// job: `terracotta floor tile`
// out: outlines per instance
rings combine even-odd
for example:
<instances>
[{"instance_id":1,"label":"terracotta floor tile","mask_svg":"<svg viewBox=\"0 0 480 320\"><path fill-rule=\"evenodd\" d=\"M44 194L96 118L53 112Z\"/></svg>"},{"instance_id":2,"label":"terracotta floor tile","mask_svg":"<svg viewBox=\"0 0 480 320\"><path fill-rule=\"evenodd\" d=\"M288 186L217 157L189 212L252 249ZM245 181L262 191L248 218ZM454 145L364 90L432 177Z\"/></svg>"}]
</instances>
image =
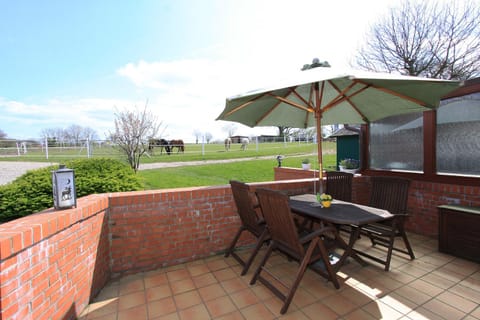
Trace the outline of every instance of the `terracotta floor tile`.
<instances>
[{"instance_id":1,"label":"terracotta floor tile","mask_svg":"<svg viewBox=\"0 0 480 320\"><path fill-rule=\"evenodd\" d=\"M326 305L331 309L337 314L339 315L343 315L348 313L352 311L356 308L356 306L353 302L339 294L337 295L333 295L326 298L322 300L322 303Z\"/></svg>"},{"instance_id":2,"label":"terracotta floor tile","mask_svg":"<svg viewBox=\"0 0 480 320\"><path fill-rule=\"evenodd\" d=\"M182 280L188 278L190 278L190 274L188 270L184 268L176 270L167 272L166 277L167 275L168 280L171 282Z\"/></svg>"},{"instance_id":3,"label":"terracotta floor tile","mask_svg":"<svg viewBox=\"0 0 480 320\"><path fill-rule=\"evenodd\" d=\"M414 287L415 289L424 293L433 298L434 297L438 295L444 291L443 289L421 279L417 280L416 280L411 283L410 282L410 286Z\"/></svg>"},{"instance_id":4,"label":"terracotta floor tile","mask_svg":"<svg viewBox=\"0 0 480 320\"><path fill-rule=\"evenodd\" d=\"M189 272L191 277L195 277L201 275L209 273L210 271L207 265L205 264L198 264L200 265L196 265L188 266L187 268Z\"/></svg>"},{"instance_id":5,"label":"terracotta floor tile","mask_svg":"<svg viewBox=\"0 0 480 320\"><path fill-rule=\"evenodd\" d=\"M474 302L470 300L450 292L443 292L443 293L437 296L436 299L445 303L465 313L469 313L475 309L479 304L480 301L478 301Z\"/></svg>"},{"instance_id":6,"label":"terracotta floor tile","mask_svg":"<svg viewBox=\"0 0 480 320\"><path fill-rule=\"evenodd\" d=\"M139 306L124 310L119 310L118 316L118 320L129 320L133 319L138 320L144 320L142 319L148 320L148 317L146 305L143 305Z\"/></svg>"},{"instance_id":7,"label":"terracotta floor tile","mask_svg":"<svg viewBox=\"0 0 480 320\"><path fill-rule=\"evenodd\" d=\"M212 273L208 273L206 274L205 274L193 277L192 279L194 283L197 288L201 288L218 282L216 278L214 277Z\"/></svg>"},{"instance_id":8,"label":"terracotta floor tile","mask_svg":"<svg viewBox=\"0 0 480 320\"><path fill-rule=\"evenodd\" d=\"M377 319L398 319L402 317L403 316L401 313L380 301L374 301L361 308L372 315Z\"/></svg>"},{"instance_id":9,"label":"terracotta floor tile","mask_svg":"<svg viewBox=\"0 0 480 320\"><path fill-rule=\"evenodd\" d=\"M303 308L302 307L303 314L304 313L311 319L318 319L321 314L321 316L322 320L337 319L339 318L339 315L331 309L326 305L321 302L317 302L315 303L307 306Z\"/></svg>"},{"instance_id":10,"label":"terracotta floor tile","mask_svg":"<svg viewBox=\"0 0 480 320\"><path fill-rule=\"evenodd\" d=\"M471 315L479 319L480 319L480 306L478 307L472 312L471 311Z\"/></svg>"},{"instance_id":11,"label":"terracotta floor tile","mask_svg":"<svg viewBox=\"0 0 480 320\"><path fill-rule=\"evenodd\" d=\"M239 275L238 273L234 272L232 268L224 268L226 269L222 269L214 271L213 273L215 277L219 282L222 281L238 277Z\"/></svg>"},{"instance_id":12,"label":"terracotta floor tile","mask_svg":"<svg viewBox=\"0 0 480 320\"><path fill-rule=\"evenodd\" d=\"M204 301L207 301L221 297L226 295L225 291L221 285L217 283L216 283L209 286L198 289L198 291L201 297Z\"/></svg>"},{"instance_id":13,"label":"terracotta floor tile","mask_svg":"<svg viewBox=\"0 0 480 320\"><path fill-rule=\"evenodd\" d=\"M163 284L165 285L161 285L146 289L146 298L148 302L161 299L172 295L172 292L169 285L167 284Z\"/></svg>"},{"instance_id":14,"label":"terracotta floor tile","mask_svg":"<svg viewBox=\"0 0 480 320\"><path fill-rule=\"evenodd\" d=\"M149 288L158 286L168 284L168 282L167 275L164 273L160 273L162 274L157 274L149 276L144 278L145 288Z\"/></svg>"},{"instance_id":15,"label":"terracotta floor tile","mask_svg":"<svg viewBox=\"0 0 480 320\"><path fill-rule=\"evenodd\" d=\"M241 313L240 311L236 310L236 311L229 313L219 317L216 317L215 320L245 320L245 319Z\"/></svg>"},{"instance_id":16,"label":"terracotta floor tile","mask_svg":"<svg viewBox=\"0 0 480 320\"><path fill-rule=\"evenodd\" d=\"M130 308L146 304L145 292L143 291L139 291L141 292L137 292L124 295L119 297L118 308L120 310L130 309Z\"/></svg>"},{"instance_id":17,"label":"terracotta floor tile","mask_svg":"<svg viewBox=\"0 0 480 320\"><path fill-rule=\"evenodd\" d=\"M205 302L205 304L210 314L213 318L219 317L237 310L236 306L234 304L228 295L214 299Z\"/></svg>"},{"instance_id":18,"label":"terracotta floor tile","mask_svg":"<svg viewBox=\"0 0 480 320\"><path fill-rule=\"evenodd\" d=\"M210 320L211 318L205 305L201 304L202 305L197 305L178 312L181 320Z\"/></svg>"},{"instance_id":19,"label":"terracotta floor tile","mask_svg":"<svg viewBox=\"0 0 480 320\"><path fill-rule=\"evenodd\" d=\"M173 313L176 312L176 306L175 302L172 297L168 297L166 298L149 302L147 306L148 308L148 313L150 318L153 318L168 315Z\"/></svg>"},{"instance_id":20,"label":"terracotta floor tile","mask_svg":"<svg viewBox=\"0 0 480 320\"><path fill-rule=\"evenodd\" d=\"M98 302L93 303L89 305L88 311L85 315L87 319L92 319L101 317L112 314L113 313L116 315L118 307L118 298L111 298L113 299L108 299Z\"/></svg>"},{"instance_id":21,"label":"terracotta floor tile","mask_svg":"<svg viewBox=\"0 0 480 320\"><path fill-rule=\"evenodd\" d=\"M234 278L232 279L231 279L223 281L220 283L223 288L224 288L226 292L230 294L241 290L249 287L240 279L238 278Z\"/></svg>"},{"instance_id":22,"label":"terracotta floor tile","mask_svg":"<svg viewBox=\"0 0 480 320\"><path fill-rule=\"evenodd\" d=\"M413 286L411 285L407 285L405 286L400 288L395 291L395 294L399 295L406 299L410 300L412 302L418 304L416 305L420 305L426 302L432 298L429 295L418 290Z\"/></svg>"},{"instance_id":23,"label":"terracotta floor tile","mask_svg":"<svg viewBox=\"0 0 480 320\"><path fill-rule=\"evenodd\" d=\"M285 314L277 318L277 319L286 320L310 320L310 318L305 315L301 310L292 310L288 309L290 310Z\"/></svg>"},{"instance_id":24,"label":"terracotta floor tile","mask_svg":"<svg viewBox=\"0 0 480 320\"><path fill-rule=\"evenodd\" d=\"M216 271L221 269L228 268L229 266L223 259L220 259L216 260L208 261L206 264L210 271Z\"/></svg>"},{"instance_id":25,"label":"terracotta floor tile","mask_svg":"<svg viewBox=\"0 0 480 320\"><path fill-rule=\"evenodd\" d=\"M151 320L180 320L180 316L177 312L173 312L173 313L162 316L155 317L151 317Z\"/></svg>"},{"instance_id":26,"label":"terracotta floor tile","mask_svg":"<svg viewBox=\"0 0 480 320\"><path fill-rule=\"evenodd\" d=\"M192 306L202 303L202 300L199 294L196 290L192 290L187 292L176 295L173 297L176 305L178 309L185 309Z\"/></svg>"},{"instance_id":27,"label":"terracotta floor tile","mask_svg":"<svg viewBox=\"0 0 480 320\"><path fill-rule=\"evenodd\" d=\"M449 320L462 319L466 314L463 312L455 308L450 306L439 300L431 300L421 306L424 308L444 318Z\"/></svg>"},{"instance_id":28,"label":"terracotta floor tile","mask_svg":"<svg viewBox=\"0 0 480 320\"><path fill-rule=\"evenodd\" d=\"M232 293L230 296L232 300L238 309L260 302L260 300L250 288L246 288L246 289Z\"/></svg>"},{"instance_id":29,"label":"terracotta floor tile","mask_svg":"<svg viewBox=\"0 0 480 320\"><path fill-rule=\"evenodd\" d=\"M276 316L268 310L269 309L262 304L256 304L245 308L241 310L240 311L245 318L246 319L260 319L264 320L275 319Z\"/></svg>"},{"instance_id":30,"label":"terracotta floor tile","mask_svg":"<svg viewBox=\"0 0 480 320\"><path fill-rule=\"evenodd\" d=\"M195 285L190 277L179 281L172 282L171 281L170 286L174 295L182 293L188 291L196 289Z\"/></svg>"},{"instance_id":31,"label":"terracotta floor tile","mask_svg":"<svg viewBox=\"0 0 480 320\"><path fill-rule=\"evenodd\" d=\"M480 320L480 264L460 259L438 252L438 241L419 235L412 235L411 241L417 258L413 261L397 256L393 257L391 270L385 273L381 265L372 263L365 267L352 260L347 263L337 275L342 287L338 291L332 284L310 270L306 272L299 286L288 311L285 315L278 314L283 302L261 283L249 284L254 272L250 270L246 276L240 276L241 267L235 259L219 255L183 264L128 276L109 282L88 307L79 315L79 320L98 320L147 319L151 320L216 319L320 319L335 319L350 320L375 319L428 320L447 319ZM288 284L292 282L299 265L276 253L268 261L267 267ZM361 245L367 249L381 254L382 250L372 249L366 237ZM250 251L245 250L240 253L247 258Z\"/></svg>"},{"instance_id":32,"label":"terracotta floor tile","mask_svg":"<svg viewBox=\"0 0 480 320\"><path fill-rule=\"evenodd\" d=\"M463 285L458 284L449 289L449 292L451 292L470 300L476 302L480 301L480 291L475 290L468 287L463 286Z\"/></svg>"},{"instance_id":33,"label":"terracotta floor tile","mask_svg":"<svg viewBox=\"0 0 480 320\"><path fill-rule=\"evenodd\" d=\"M121 283L119 287L119 295L123 295L135 292L143 291L145 287L144 288L144 283L143 278L138 278L140 279L135 279L130 281Z\"/></svg>"}]
</instances>

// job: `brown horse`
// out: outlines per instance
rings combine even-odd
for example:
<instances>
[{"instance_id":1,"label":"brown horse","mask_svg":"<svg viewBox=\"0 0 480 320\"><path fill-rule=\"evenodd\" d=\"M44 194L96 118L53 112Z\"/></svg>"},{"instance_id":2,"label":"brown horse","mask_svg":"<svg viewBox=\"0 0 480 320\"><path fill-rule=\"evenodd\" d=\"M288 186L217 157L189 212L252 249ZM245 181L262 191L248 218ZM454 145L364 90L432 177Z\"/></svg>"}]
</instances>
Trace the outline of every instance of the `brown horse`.
<instances>
[{"instance_id":1,"label":"brown horse","mask_svg":"<svg viewBox=\"0 0 480 320\"><path fill-rule=\"evenodd\" d=\"M163 153L163 149L165 149L166 152L169 156L170 154L172 149L167 140L163 139L155 139L153 138L149 140L148 150L152 153L153 156L154 152L154 147L159 146L161 151L161 155Z\"/></svg>"},{"instance_id":2,"label":"brown horse","mask_svg":"<svg viewBox=\"0 0 480 320\"><path fill-rule=\"evenodd\" d=\"M180 140L171 140L170 143L170 147L172 152L175 147L177 148L177 153L180 152L184 153L185 148L183 140L179 139Z\"/></svg>"}]
</instances>

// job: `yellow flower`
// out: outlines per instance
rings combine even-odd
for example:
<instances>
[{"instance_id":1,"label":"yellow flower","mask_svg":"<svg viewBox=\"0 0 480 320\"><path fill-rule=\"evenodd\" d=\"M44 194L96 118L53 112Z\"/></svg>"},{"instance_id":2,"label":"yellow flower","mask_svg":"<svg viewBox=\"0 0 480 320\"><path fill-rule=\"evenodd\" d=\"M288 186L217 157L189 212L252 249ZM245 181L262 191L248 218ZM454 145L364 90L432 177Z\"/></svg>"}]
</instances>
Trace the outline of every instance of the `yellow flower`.
<instances>
[{"instance_id":1,"label":"yellow flower","mask_svg":"<svg viewBox=\"0 0 480 320\"><path fill-rule=\"evenodd\" d=\"M332 196L324 193L320 195L320 200L323 201L332 201Z\"/></svg>"}]
</instances>

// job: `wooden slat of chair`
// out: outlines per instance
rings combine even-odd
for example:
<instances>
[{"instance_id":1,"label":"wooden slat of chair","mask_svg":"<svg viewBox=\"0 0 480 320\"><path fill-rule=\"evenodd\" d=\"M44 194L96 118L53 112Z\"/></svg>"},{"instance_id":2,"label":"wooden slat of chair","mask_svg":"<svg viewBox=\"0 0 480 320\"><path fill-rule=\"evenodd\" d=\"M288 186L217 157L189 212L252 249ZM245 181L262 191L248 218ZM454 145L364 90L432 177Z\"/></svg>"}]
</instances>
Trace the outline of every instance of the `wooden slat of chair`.
<instances>
[{"instance_id":1,"label":"wooden slat of chair","mask_svg":"<svg viewBox=\"0 0 480 320\"><path fill-rule=\"evenodd\" d=\"M405 219L407 215L408 190L410 181L406 179L394 177L372 177L372 190L369 205L375 207L388 210L395 217L382 223L369 224L361 227L361 233L369 237L373 246L378 245L383 246L387 248L387 253L386 260L361 251L357 251L358 254L371 259L385 266L385 271L389 271L393 250L401 252L409 255L412 260L416 258L407 236L404 227ZM406 250L395 246L395 237L401 237L405 244Z\"/></svg>"},{"instance_id":2,"label":"wooden slat of chair","mask_svg":"<svg viewBox=\"0 0 480 320\"><path fill-rule=\"evenodd\" d=\"M350 202L352 201L352 186L353 174L345 172L332 171L326 173L326 193L330 195L335 199Z\"/></svg>"},{"instance_id":3,"label":"wooden slat of chair","mask_svg":"<svg viewBox=\"0 0 480 320\"><path fill-rule=\"evenodd\" d=\"M339 289L339 283L329 259L329 255L323 240L324 237L335 237L339 235L334 227L324 227L313 232L301 238L299 237L288 202L288 196L280 192L266 189L257 189L256 192L264 217L271 240L266 253L262 260L253 277L250 284L255 284L257 279L274 293L278 297L284 302L280 312L282 315L286 312L303 277L307 267L311 266L318 261L322 261L325 270L316 268L315 271L334 284L335 288ZM262 276L262 272L270 273L266 267L266 263L271 255L276 250L286 255L290 259L294 259L300 263L299 269L296 273L295 280L285 294L275 285ZM281 286L286 286L282 282Z\"/></svg>"},{"instance_id":4,"label":"wooden slat of chair","mask_svg":"<svg viewBox=\"0 0 480 320\"><path fill-rule=\"evenodd\" d=\"M255 193L251 192L248 185L239 181L231 180L230 183L237 210L241 220L241 224L229 247L227 249L224 256L227 257L231 254L243 267L241 274L242 276L246 274L263 244L269 239L268 234L264 220L256 211L259 210L259 206L257 202ZM257 238L256 244L247 261L244 261L235 251L236 244L244 231L247 231Z\"/></svg>"},{"instance_id":5,"label":"wooden slat of chair","mask_svg":"<svg viewBox=\"0 0 480 320\"><path fill-rule=\"evenodd\" d=\"M353 175L352 173L336 171L330 171L326 173L326 193L330 195L335 199L344 201L348 202L352 202L352 187ZM351 227L347 225L342 226L338 226L339 230L348 233L352 232Z\"/></svg>"}]
</instances>

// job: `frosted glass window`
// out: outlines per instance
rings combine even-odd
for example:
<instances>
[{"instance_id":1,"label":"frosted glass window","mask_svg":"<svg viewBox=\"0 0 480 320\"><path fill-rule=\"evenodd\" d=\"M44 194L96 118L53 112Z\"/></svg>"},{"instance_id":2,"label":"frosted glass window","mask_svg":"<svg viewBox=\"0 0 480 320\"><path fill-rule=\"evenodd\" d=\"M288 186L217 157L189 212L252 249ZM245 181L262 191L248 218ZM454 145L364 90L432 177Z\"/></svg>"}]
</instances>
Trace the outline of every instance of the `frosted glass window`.
<instances>
[{"instance_id":1,"label":"frosted glass window","mask_svg":"<svg viewBox=\"0 0 480 320\"><path fill-rule=\"evenodd\" d=\"M412 113L398 116L390 117L370 124L370 168L374 169L389 170L423 171L423 113Z\"/></svg>"},{"instance_id":2,"label":"frosted glass window","mask_svg":"<svg viewBox=\"0 0 480 320\"><path fill-rule=\"evenodd\" d=\"M475 93L469 95L450 99L442 101L441 105L437 112L437 169L438 173L464 174L467 175L480 175L480 93Z\"/></svg>"}]
</instances>

